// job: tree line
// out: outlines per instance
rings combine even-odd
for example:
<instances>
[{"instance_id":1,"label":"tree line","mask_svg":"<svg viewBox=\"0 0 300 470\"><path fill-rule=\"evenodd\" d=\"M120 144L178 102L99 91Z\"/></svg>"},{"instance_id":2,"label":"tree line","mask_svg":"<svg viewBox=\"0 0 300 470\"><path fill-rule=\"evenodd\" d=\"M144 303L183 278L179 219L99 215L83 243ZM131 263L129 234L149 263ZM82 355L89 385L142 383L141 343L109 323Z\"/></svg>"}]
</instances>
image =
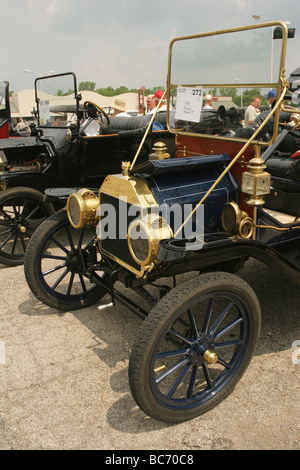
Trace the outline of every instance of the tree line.
<instances>
[{"instance_id":1,"label":"tree line","mask_svg":"<svg viewBox=\"0 0 300 470\"><path fill-rule=\"evenodd\" d=\"M231 96L233 103L240 107L242 102L244 108L250 105L251 101L254 96L258 96L261 101L261 105L268 105L268 101L266 97L261 93L261 89L257 88L243 89L242 97L238 88L221 88L219 89L215 88L211 90L210 89L209 93L214 96Z\"/></svg>"},{"instance_id":2,"label":"tree line","mask_svg":"<svg viewBox=\"0 0 300 470\"><path fill-rule=\"evenodd\" d=\"M100 94L103 96L114 96L127 93L138 93L138 89L132 88L130 89L123 85L120 86L116 88L109 86L105 88L96 88L96 84L95 82L87 81L83 81L85 82L80 82L78 87L79 91L92 91ZM146 89L144 90L145 96L152 94L156 91L160 89L165 89L165 87L161 87L157 86L158 87L154 87L151 89Z\"/></svg>"},{"instance_id":3,"label":"tree line","mask_svg":"<svg viewBox=\"0 0 300 470\"><path fill-rule=\"evenodd\" d=\"M242 96L239 88L215 88L210 90L209 89L209 93L215 97L220 96L230 96L235 104L240 107L242 103L243 107L250 105L251 101L254 96L258 96L261 101L261 105L267 105L268 102L264 95L262 95L260 88L243 89L243 93ZM78 91L92 91L100 94L103 96L116 96L121 94L130 93L138 93L138 89L132 88L130 89L123 85L116 88L109 86L105 88L96 88L96 83L91 81L84 81L79 83ZM163 90L166 88L163 86L157 86L150 89L145 89L144 92L145 96L153 94L158 90ZM176 96L176 88L170 91L172 96ZM66 94L68 93L62 93L59 89L58 95Z\"/></svg>"}]
</instances>

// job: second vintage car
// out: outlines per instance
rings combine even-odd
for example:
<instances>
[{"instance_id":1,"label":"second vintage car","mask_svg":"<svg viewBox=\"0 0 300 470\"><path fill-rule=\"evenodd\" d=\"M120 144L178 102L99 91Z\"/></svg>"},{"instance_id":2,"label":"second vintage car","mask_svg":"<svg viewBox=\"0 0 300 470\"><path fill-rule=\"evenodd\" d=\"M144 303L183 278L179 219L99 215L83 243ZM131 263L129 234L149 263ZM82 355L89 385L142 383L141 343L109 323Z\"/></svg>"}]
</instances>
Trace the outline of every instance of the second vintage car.
<instances>
[{"instance_id":1,"label":"second vintage car","mask_svg":"<svg viewBox=\"0 0 300 470\"><path fill-rule=\"evenodd\" d=\"M77 82L74 72L38 78L35 82L36 122L28 127L29 136L19 135L13 138L10 133L10 117L8 83L0 81L0 191L0 241L0 263L12 266L23 263L25 250L29 239L39 223L57 210L66 201L44 201L44 191L48 188L71 188L85 186L96 189L108 174L118 172L122 161L128 159L138 148L151 116L141 116L126 118L108 116L104 109L92 102L83 102L81 94L77 90ZM166 128L166 113L160 113L158 119L161 125L161 130L151 130L141 149L142 159L147 160L156 141L165 142L171 152L175 151L175 138Z\"/></svg>"}]
</instances>

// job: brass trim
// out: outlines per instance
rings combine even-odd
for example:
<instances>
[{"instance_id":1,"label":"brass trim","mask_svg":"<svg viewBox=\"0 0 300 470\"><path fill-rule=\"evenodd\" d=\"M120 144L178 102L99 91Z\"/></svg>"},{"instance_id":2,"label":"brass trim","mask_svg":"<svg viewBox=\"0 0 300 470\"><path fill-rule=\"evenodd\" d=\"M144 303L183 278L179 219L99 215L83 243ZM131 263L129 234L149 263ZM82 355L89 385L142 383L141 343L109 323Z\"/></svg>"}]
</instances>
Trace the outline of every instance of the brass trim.
<instances>
[{"instance_id":1,"label":"brass trim","mask_svg":"<svg viewBox=\"0 0 300 470\"><path fill-rule=\"evenodd\" d=\"M256 225L253 227L263 229L272 229L278 231L289 231L293 230L300 229L300 226L296 226L282 227L278 227L270 225Z\"/></svg>"},{"instance_id":2,"label":"brass trim","mask_svg":"<svg viewBox=\"0 0 300 470\"><path fill-rule=\"evenodd\" d=\"M246 217L241 220L238 231L239 231L239 235L243 238L249 239L252 237L254 230L254 223L251 217Z\"/></svg>"},{"instance_id":3,"label":"brass trim","mask_svg":"<svg viewBox=\"0 0 300 470\"><path fill-rule=\"evenodd\" d=\"M237 203L231 201L225 205L223 210L221 219L222 223L222 228L226 231L228 231L228 227L226 223L225 216L225 208L229 206L232 208L235 215L235 221L233 229L228 232L234 234L239 234L242 238L246 238L248 239L252 237L254 229L254 222L252 218L248 216L248 214L240 209Z\"/></svg>"},{"instance_id":4,"label":"brass trim","mask_svg":"<svg viewBox=\"0 0 300 470\"><path fill-rule=\"evenodd\" d=\"M149 270L149 266L140 266L140 270L138 270L133 267L116 256L102 248L99 238L98 240L100 252L106 256L125 268L139 277L143 277L144 273Z\"/></svg>"},{"instance_id":5,"label":"brass trim","mask_svg":"<svg viewBox=\"0 0 300 470\"><path fill-rule=\"evenodd\" d=\"M101 205L101 196L106 195L120 201L125 201L130 205L139 207L142 212L146 212L159 206L145 180L128 176L124 176L120 174L117 175L108 175L99 189L99 200ZM103 248L100 234L97 238L100 252L107 256L139 277L143 277L144 273L150 271L155 266L152 262L152 257L147 265L141 265L139 270L135 268L131 265L125 262L110 252ZM141 263L132 258L136 263L140 264ZM101 224L101 219L99 223Z\"/></svg>"},{"instance_id":6,"label":"brass trim","mask_svg":"<svg viewBox=\"0 0 300 470\"><path fill-rule=\"evenodd\" d=\"M140 220L136 220L129 226L128 231L127 237L128 247L131 255L135 262L140 265L143 266L149 265L149 264L153 259L154 254L153 251L153 246L152 246L150 230L149 229L144 222ZM144 232L147 238L148 247L148 251L144 260L139 259L136 255L132 246L132 239L130 235L135 226L136 226L139 225L144 229Z\"/></svg>"},{"instance_id":7,"label":"brass trim","mask_svg":"<svg viewBox=\"0 0 300 470\"><path fill-rule=\"evenodd\" d=\"M170 154L167 151L167 147L165 143L163 142L156 142L153 147L152 149L153 151L154 152L149 155L149 160L159 160L168 159L170 158Z\"/></svg>"},{"instance_id":8,"label":"brass trim","mask_svg":"<svg viewBox=\"0 0 300 470\"><path fill-rule=\"evenodd\" d=\"M96 222L97 218L97 209L99 206L99 200L95 194L91 190L83 188L78 191L69 195L66 206L67 214L70 224L76 229L82 228L85 224L88 225L92 225ZM78 211L79 219L77 225L73 220L70 208L71 200L75 200L78 206Z\"/></svg>"},{"instance_id":9,"label":"brass trim","mask_svg":"<svg viewBox=\"0 0 300 470\"><path fill-rule=\"evenodd\" d=\"M136 154L130 167L130 171L132 170L135 164L141 150L144 144L146 138L151 128L157 113L159 108L160 107L162 102L165 97L166 93L166 91L165 91L162 96L157 106L155 111L152 116L147 128L145 132L142 140L137 150Z\"/></svg>"},{"instance_id":10,"label":"brass trim","mask_svg":"<svg viewBox=\"0 0 300 470\"><path fill-rule=\"evenodd\" d=\"M215 352L210 350L206 350L203 355L203 358L210 364L214 364L218 361L218 357L216 353Z\"/></svg>"},{"instance_id":11,"label":"brass trim","mask_svg":"<svg viewBox=\"0 0 300 470\"><path fill-rule=\"evenodd\" d=\"M180 232L186 223L194 214L198 208L207 198L223 178L227 174L234 164L238 161L241 156L252 142L254 141L256 137L260 132L282 103L284 97L287 90L287 86L284 86L281 95L276 103L274 107L266 118L237 154L231 161L227 167L217 179L207 192L195 207L194 209L183 223L181 227L177 231L174 236L176 237Z\"/></svg>"},{"instance_id":12,"label":"brass trim","mask_svg":"<svg viewBox=\"0 0 300 470\"><path fill-rule=\"evenodd\" d=\"M130 253L136 263L142 266L149 266L155 259L158 253L159 249L159 242L164 239L168 239L173 237L173 232L171 228L161 216L154 215L148 214L144 218L135 220L129 225L128 229L127 240ZM148 250L147 255L144 260L139 259L136 255L132 243L131 233L138 224L142 227L146 236L148 243Z\"/></svg>"},{"instance_id":13,"label":"brass trim","mask_svg":"<svg viewBox=\"0 0 300 470\"><path fill-rule=\"evenodd\" d=\"M277 96L281 94L282 89L289 86L287 81L285 79L285 71L284 66L286 54L288 34L288 28L285 22L279 21L274 21L272 22L262 23L224 30L219 30L203 33L191 35L183 37L179 37L172 39L169 45L168 58L167 87L167 99L168 103L167 110L167 129L172 133L177 135L190 136L194 137L199 136L203 138L216 140L237 142L244 143L246 139L241 139L198 133L183 132L178 129L173 129L169 126L170 116L170 105L169 107L171 89L175 89L179 84L175 84L171 83L172 47L176 42L218 35L245 31L270 27L280 26L283 31L281 50L279 64L279 78L278 82L250 83L243 83L243 88L255 87L260 88L277 88ZM222 87L229 88L236 88L236 83L227 83L215 84L204 84L208 87L220 88ZM275 132L269 143L258 141L254 142L262 146L270 145L274 142L277 136L277 132ZM279 111L274 120L274 129L278 129L279 115ZM199 86L199 84L187 85L180 82L180 86L185 86L192 87ZM266 125L267 120L263 121ZM276 110L280 107L276 106ZM257 133L255 137L259 134Z\"/></svg>"},{"instance_id":14,"label":"brass trim","mask_svg":"<svg viewBox=\"0 0 300 470\"><path fill-rule=\"evenodd\" d=\"M137 205L141 206L141 208L148 208L152 206L158 206L157 202L154 197L152 192L147 184L145 180L129 177L120 174L116 175L109 175L106 177L99 190L99 199L101 202L101 193L103 193L118 199L122 198L127 200L130 204Z\"/></svg>"},{"instance_id":15,"label":"brass trim","mask_svg":"<svg viewBox=\"0 0 300 470\"><path fill-rule=\"evenodd\" d=\"M71 141L72 139L72 132L69 127L66 131L66 139L67 141Z\"/></svg>"}]
</instances>

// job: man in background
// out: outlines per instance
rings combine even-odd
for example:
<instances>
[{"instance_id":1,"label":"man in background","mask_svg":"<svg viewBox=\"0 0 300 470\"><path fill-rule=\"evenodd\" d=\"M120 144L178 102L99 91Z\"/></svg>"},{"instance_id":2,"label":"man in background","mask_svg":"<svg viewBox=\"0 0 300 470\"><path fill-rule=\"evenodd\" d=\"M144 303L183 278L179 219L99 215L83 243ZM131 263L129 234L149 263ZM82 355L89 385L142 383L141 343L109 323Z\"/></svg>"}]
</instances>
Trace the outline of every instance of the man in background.
<instances>
[{"instance_id":1,"label":"man in background","mask_svg":"<svg viewBox=\"0 0 300 470\"><path fill-rule=\"evenodd\" d=\"M261 102L259 97L255 96L254 98L253 96L251 103L248 107L245 112L245 127L248 127L252 125L255 119L260 113L259 107L261 103Z\"/></svg>"}]
</instances>

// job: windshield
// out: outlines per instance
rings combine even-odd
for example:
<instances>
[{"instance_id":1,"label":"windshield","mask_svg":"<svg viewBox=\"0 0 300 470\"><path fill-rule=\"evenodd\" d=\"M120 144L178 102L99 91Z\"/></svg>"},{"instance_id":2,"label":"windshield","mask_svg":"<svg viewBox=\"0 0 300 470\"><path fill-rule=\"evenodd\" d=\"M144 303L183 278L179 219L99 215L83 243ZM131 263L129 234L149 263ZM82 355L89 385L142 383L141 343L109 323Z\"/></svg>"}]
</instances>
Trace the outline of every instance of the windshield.
<instances>
[{"instance_id":1,"label":"windshield","mask_svg":"<svg viewBox=\"0 0 300 470\"><path fill-rule=\"evenodd\" d=\"M67 127L71 124L78 122L77 121L76 79L74 74L69 74L55 75L36 79L35 86L39 125L53 127L51 126Z\"/></svg>"},{"instance_id":2,"label":"windshield","mask_svg":"<svg viewBox=\"0 0 300 470\"><path fill-rule=\"evenodd\" d=\"M177 129L186 132L209 136L231 138L227 134L231 129L244 128L252 125L254 118L249 125L245 118L246 109L256 98L255 109L255 116L272 109L267 97L270 90L274 96L279 93L280 77L284 55L285 29L280 22L264 25L254 26L175 39L170 46L168 79L169 99L172 104L169 119L170 130ZM277 34L279 27L281 34Z\"/></svg>"}]
</instances>

